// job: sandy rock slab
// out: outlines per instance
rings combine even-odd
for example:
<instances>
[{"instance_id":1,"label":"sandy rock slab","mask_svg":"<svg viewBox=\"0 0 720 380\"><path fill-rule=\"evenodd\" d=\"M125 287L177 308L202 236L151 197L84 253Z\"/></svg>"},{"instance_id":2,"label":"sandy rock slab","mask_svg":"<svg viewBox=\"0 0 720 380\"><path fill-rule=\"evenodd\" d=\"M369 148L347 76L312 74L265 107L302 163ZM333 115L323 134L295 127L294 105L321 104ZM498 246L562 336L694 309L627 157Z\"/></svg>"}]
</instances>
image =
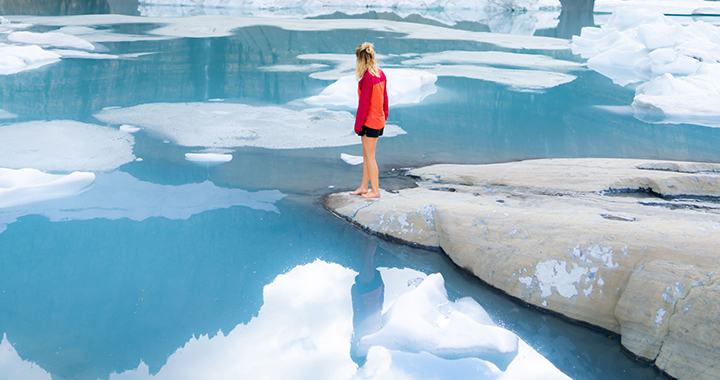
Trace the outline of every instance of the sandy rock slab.
<instances>
[{"instance_id":1,"label":"sandy rock slab","mask_svg":"<svg viewBox=\"0 0 720 380\"><path fill-rule=\"evenodd\" d=\"M407 173L417 179L418 187L390 193L384 191L380 199L368 200L345 193L330 194L325 201L329 210L371 232L412 245L432 249L442 249L454 262L487 283L525 302L622 335L622 344L635 355L654 362L658 368L679 379L720 379L720 228L720 164L613 159L552 159L485 165L435 165L412 170Z\"/></svg>"}]
</instances>

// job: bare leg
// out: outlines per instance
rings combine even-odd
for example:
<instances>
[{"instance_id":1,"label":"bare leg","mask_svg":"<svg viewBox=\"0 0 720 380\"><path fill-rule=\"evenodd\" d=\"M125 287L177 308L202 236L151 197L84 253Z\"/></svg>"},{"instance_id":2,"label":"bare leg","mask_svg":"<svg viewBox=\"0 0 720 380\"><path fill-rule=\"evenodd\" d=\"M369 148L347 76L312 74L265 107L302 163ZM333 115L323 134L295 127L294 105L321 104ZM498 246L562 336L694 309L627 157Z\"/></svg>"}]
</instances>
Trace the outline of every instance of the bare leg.
<instances>
[{"instance_id":1,"label":"bare leg","mask_svg":"<svg viewBox=\"0 0 720 380\"><path fill-rule=\"evenodd\" d=\"M373 138L365 136L362 136L363 150L365 163L367 163L368 173L371 186L371 190L367 194L360 196L363 198L380 198L379 185L379 172L375 157L375 152L378 138Z\"/></svg>"},{"instance_id":2,"label":"bare leg","mask_svg":"<svg viewBox=\"0 0 720 380\"><path fill-rule=\"evenodd\" d=\"M351 193L351 195L357 195L364 194L368 193L369 172L368 165L368 160L366 154L365 144L363 141L363 147L362 151L363 155L363 174L362 181L360 187Z\"/></svg>"}]
</instances>

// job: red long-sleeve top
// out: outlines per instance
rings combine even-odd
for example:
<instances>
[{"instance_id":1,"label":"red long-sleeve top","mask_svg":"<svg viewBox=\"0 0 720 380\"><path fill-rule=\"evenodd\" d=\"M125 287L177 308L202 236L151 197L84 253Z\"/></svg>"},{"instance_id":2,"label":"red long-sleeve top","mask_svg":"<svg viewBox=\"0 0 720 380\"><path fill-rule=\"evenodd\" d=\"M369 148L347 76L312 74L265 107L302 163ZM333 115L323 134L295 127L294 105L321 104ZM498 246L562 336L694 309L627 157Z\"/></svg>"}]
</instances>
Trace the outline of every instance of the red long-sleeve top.
<instances>
[{"instance_id":1,"label":"red long-sleeve top","mask_svg":"<svg viewBox=\"0 0 720 380\"><path fill-rule=\"evenodd\" d=\"M354 128L355 133L359 134L362 130L363 125L373 129L383 129L388 116L388 99L386 85L387 81L384 73L378 69L379 77L374 76L367 70L358 84L359 103Z\"/></svg>"}]
</instances>

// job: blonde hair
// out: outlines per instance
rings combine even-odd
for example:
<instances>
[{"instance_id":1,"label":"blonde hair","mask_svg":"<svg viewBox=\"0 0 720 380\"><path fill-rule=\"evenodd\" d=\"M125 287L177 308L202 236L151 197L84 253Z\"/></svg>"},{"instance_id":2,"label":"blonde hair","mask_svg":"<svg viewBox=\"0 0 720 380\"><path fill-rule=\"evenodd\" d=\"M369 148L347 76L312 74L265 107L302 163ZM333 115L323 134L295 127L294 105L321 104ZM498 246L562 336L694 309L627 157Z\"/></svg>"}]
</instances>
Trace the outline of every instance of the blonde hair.
<instances>
[{"instance_id":1,"label":"blonde hair","mask_svg":"<svg viewBox=\"0 0 720 380\"><path fill-rule=\"evenodd\" d=\"M372 43L366 42L356 48L357 68L357 78L360 79L364 76L365 72L368 71L374 76L379 77L378 69L375 58L374 47Z\"/></svg>"}]
</instances>

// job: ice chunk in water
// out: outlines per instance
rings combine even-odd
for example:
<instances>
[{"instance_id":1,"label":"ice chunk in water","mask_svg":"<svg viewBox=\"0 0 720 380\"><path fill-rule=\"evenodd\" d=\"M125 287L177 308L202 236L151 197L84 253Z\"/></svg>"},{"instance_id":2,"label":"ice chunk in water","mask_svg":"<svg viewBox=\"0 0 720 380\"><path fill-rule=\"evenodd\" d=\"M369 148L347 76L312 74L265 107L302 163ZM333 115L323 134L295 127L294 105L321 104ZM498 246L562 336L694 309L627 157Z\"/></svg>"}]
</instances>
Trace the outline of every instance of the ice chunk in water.
<instances>
[{"instance_id":1,"label":"ice chunk in water","mask_svg":"<svg viewBox=\"0 0 720 380\"><path fill-rule=\"evenodd\" d=\"M341 159L348 164L353 165L358 165L362 164L364 160L362 156L355 156L344 153L341 153Z\"/></svg>"},{"instance_id":2,"label":"ice chunk in water","mask_svg":"<svg viewBox=\"0 0 720 380\"><path fill-rule=\"evenodd\" d=\"M476 357L493 363L504 371L518 354L518 337L511 332L494 325L485 311L473 300L468 298L453 302L449 301L445 292L444 281L441 274L434 274L429 276L417 288L401 296L383 316L383 327L377 332L366 336L360 339L358 352L367 353L371 346L382 346L388 349L412 353L427 352L446 359L456 359L466 357Z\"/></svg>"},{"instance_id":3,"label":"ice chunk in water","mask_svg":"<svg viewBox=\"0 0 720 380\"><path fill-rule=\"evenodd\" d=\"M58 54L44 50L38 46L17 46L4 44L0 43L0 75L14 74L22 71L36 68L59 61L61 56Z\"/></svg>"},{"instance_id":4,"label":"ice chunk in water","mask_svg":"<svg viewBox=\"0 0 720 380\"><path fill-rule=\"evenodd\" d=\"M226 148L250 146L272 149L292 149L342 146L360 144L362 140L353 132L354 118L348 111L331 111L321 108L298 110L274 106L257 107L234 103L152 103L125 108L104 109L94 117L107 123L116 124L130 124L142 127L149 133L169 142L191 147ZM384 136L389 137L407 133L396 125L386 125Z\"/></svg>"},{"instance_id":5,"label":"ice chunk in water","mask_svg":"<svg viewBox=\"0 0 720 380\"><path fill-rule=\"evenodd\" d=\"M139 128L131 125L127 125L121 125L118 130L129 133L134 133L139 131L141 129Z\"/></svg>"},{"instance_id":6,"label":"ice chunk in water","mask_svg":"<svg viewBox=\"0 0 720 380\"><path fill-rule=\"evenodd\" d=\"M17 115L2 109L0 109L0 119L9 119L16 118L17 116Z\"/></svg>"},{"instance_id":7,"label":"ice chunk in water","mask_svg":"<svg viewBox=\"0 0 720 380\"><path fill-rule=\"evenodd\" d=\"M391 106L403 104L412 104L419 103L428 96L434 94L437 90L435 83L437 76L421 70L401 69L383 69L387 79L387 88L389 104ZM345 106L353 108L357 107L358 103L358 95L357 91L358 81L354 75L342 77L322 91L319 95L311 97L305 99L305 102L312 105L328 105Z\"/></svg>"},{"instance_id":8,"label":"ice chunk in water","mask_svg":"<svg viewBox=\"0 0 720 380\"><path fill-rule=\"evenodd\" d=\"M50 374L33 362L22 360L14 347L9 342L5 333L3 333L2 343L0 341L0 374L2 374L4 379L42 380L51 380L52 378Z\"/></svg>"},{"instance_id":9,"label":"ice chunk in water","mask_svg":"<svg viewBox=\"0 0 720 380\"><path fill-rule=\"evenodd\" d=\"M186 153L184 158L188 161L195 163L204 165L213 166L217 165L231 161L233 157L231 154L211 153Z\"/></svg>"},{"instance_id":10,"label":"ice chunk in water","mask_svg":"<svg viewBox=\"0 0 720 380\"><path fill-rule=\"evenodd\" d=\"M102 171L114 169L137 158L131 153L135 138L131 135L113 128L65 120L35 121L0 126L0 167L15 168L32 168L48 171L61 171L66 172L79 170L90 171Z\"/></svg>"},{"instance_id":11,"label":"ice chunk in water","mask_svg":"<svg viewBox=\"0 0 720 380\"><path fill-rule=\"evenodd\" d=\"M38 170L29 168L17 170L0 168L0 208L9 207L77 195L89 189L95 180L95 174L86 172L76 172L66 175L56 175L44 173Z\"/></svg>"},{"instance_id":12,"label":"ice chunk in water","mask_svg":"<svg viewBox=\"0 0 720 380\"><path fill-rule=\"evenodd\" d=\"M59 47L71 48L83 50L94 50L95 48L93 44L85 40L75 36L67 34L54 32L38 33L22 31L12 33L7 37L8 41L27 44L35 45Z\"/></svg>"}]
</instances>

